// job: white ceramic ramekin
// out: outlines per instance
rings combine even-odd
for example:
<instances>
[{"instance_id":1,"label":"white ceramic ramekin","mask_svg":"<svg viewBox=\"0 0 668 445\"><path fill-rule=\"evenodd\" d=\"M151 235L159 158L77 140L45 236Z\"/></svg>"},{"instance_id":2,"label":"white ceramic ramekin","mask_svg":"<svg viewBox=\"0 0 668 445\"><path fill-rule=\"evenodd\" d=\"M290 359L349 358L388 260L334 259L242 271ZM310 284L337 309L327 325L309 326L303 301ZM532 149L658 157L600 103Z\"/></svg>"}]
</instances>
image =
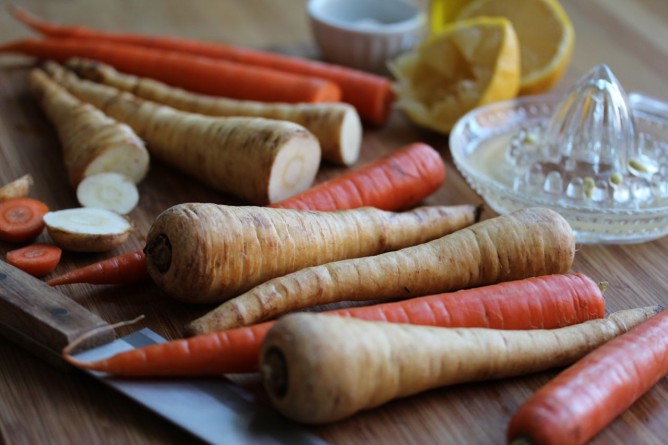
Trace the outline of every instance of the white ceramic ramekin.
<instances>
[{"instance_id":1,"label":"white ceramic ramekin","mask_svg":"<svg viewBox=\"0 0 668 445\"><path fill-rule=\"evenodd\" d=\"M426 14L407 0L309 0L307 8L314 38L323 58L329 62L378 73L385 73L387 61L412 48L422 40L425 34Z\"/></svg>"}]
</instances>

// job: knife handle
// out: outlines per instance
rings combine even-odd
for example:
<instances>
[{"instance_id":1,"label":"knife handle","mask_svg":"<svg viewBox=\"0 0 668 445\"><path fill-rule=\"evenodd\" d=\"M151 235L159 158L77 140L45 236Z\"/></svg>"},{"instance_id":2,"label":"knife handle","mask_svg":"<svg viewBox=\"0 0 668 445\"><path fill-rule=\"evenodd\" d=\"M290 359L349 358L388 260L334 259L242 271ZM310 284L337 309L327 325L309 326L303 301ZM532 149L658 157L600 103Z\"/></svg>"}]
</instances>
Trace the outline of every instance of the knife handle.
<instances>
[{"instance_id":1,"label":"knife handle","mask_svg":"<svg viewBox=\"0 0 668 445\"><path fill-rule=\"evenodd\" d=\"M55 364L62 364L61 352L64 347L83 334L95 329L95 334L81 344L81 348L89 348L110 342L115 339L114 330L102 319L63 294L40 280L0 260L0 333L30 350L39 357Z\"/></svg>"}]
</instances>

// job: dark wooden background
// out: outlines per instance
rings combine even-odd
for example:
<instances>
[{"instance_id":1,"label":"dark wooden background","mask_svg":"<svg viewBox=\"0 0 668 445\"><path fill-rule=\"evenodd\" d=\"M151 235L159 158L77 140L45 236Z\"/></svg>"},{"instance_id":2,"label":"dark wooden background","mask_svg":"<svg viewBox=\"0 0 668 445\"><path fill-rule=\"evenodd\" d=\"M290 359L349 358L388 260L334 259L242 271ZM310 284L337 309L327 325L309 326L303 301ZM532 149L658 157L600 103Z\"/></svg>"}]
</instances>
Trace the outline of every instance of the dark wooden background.
<instances>
[{"instance_id":1,"label":"dark wooden background","mask_svg":"<svg viewBox=\"0 0 668 445\"><path fill-rule=\"evenodd\" d=\"M0 338L0 438L12 444L124 443L185 443L192 440L189 435L82 374L60 371L44 363L7 340ZM281 49L308 55L316 55L302 0L223 0L163 1L21 0L16 4L56 22L221 41L262 48ZM389 444L426 443L503 444L506 426L512 414L529 395L555 375L554 371L507 380L462 385L432 391L359 414L339 423L310 429L329 442L341 444L385 443ZM574 24L577 40L572 62L558 90L563 91L596 64L607 62L628 91L643 91L668 100L668 3L664 0L563 0L563 4ZM73 190L68 187L55 133L26 90L26 74L33 61L24 57L0 57L0 184L29 172L36 179L32 195L43 200L53 209L77 206ZM666 252L668 241L664 239L639 245L579 245L573 269L609 283L606 293L609 311L636 306L668 302ZM110 322L132 318L140 313L146 314L145 324L169 339L181 336L183 325L206 310L171 301L150 284L128 287L73 285L60 288L65 294ZM397 110L384 128L366 128L360 165L414 141L428 142L440 151L448 166L447 181L426 203L453 204L482 202L457 173L449 155L447 137L416 128ZM154 163L146 180L140 185L141 203L131 215L138 227L133 237L114 254L140 247L155 215L170 206L184 201L231 202L228 198L163 165ZM597 444L664 443L668 435L668 383L665 379L592 441ZM7 14L8 1L0 0L0 42L34 35ZM66 253L56 272L62 272L100 259L106 255ZM261 392L255 375L238 380L251 390ZM342 169L324 165L318 180L338 174ZM13 246L0 243L2 257Z\"/></svg>"}]
</instances>

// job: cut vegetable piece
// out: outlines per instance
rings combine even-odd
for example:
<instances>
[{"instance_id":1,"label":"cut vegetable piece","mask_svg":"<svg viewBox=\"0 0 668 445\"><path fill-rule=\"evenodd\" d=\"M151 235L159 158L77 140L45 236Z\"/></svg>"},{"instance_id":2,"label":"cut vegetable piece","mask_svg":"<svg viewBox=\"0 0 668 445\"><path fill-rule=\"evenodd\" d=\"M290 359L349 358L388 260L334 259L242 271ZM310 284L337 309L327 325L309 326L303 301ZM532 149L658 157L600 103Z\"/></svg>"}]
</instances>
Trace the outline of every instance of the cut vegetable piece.
<instances>
[{"instance_id":1,"label":"cut vegetable piece","mask_svg":"<svg viewBox=\"0 0 668 445\"><path fill-rule=\"evenodd\" d=\"M6 258L8 263L36 277L41 277L53 271L60 261L62 252L60 248L54 245L46 244L33 244L25 247L7 252Z\"/></svg>"},{"instance_id":2,"label":"cut vegetable piece","mask_svg":"<svg viewBox=\"0 0 668 445\"><path fill-rule=\"evenodd\" d=\"M119 246L126 241L134 227L129 220L109 210L83 207L50 212L43 216L47 229L54 242L66 250L81 252L104 252L109 251Z\"/></svg>"},{"instance_id":3,"label":"cut vegetable piece","mask_svg":"<svg viewBox=\"0 0 668 445\"><path fill-rule=\"evenodd\" d=\"M76 187L83 178L96 173L112 171L122 173L138 183L146 175L149 165L149 155L142 141L128 125L116 121L92 105L81 101L55 82L42 69L33 69L30 74L30 85L32 92L37 98L46 115L56 128L63 151L63 156L71 186Z\"/></svg>"},{"instance_id":4,"label":"cut vegetable piece","mask_svg":"<svg viewBox=\"0 0 668 445\"><path fill-rule=\"evenodd\" d=\"M26 197L33 183L33 178L29 173L23 176L0 187L0 202L10 199Z\"/></svg>"},{"instance_id":5,"label":"cut vegetable piece","mask_svg":"<svg viewBox=\"0 0 668 445\"><path fill-rule=\"evenodd\" d=\"M323 159L337 164L352 165L358 160L361 145L363 128L358 113L352 105L344 103L273 103L245 100L237 100L225 97L200 94L171 86L148 77L141 77L119 72L112 66L94 60L75 58L67 61L67 67L76 72L79 76L123 90L145 99L173 107L180 110L214 116L251 116L290 121L302 125L316 136L321 146Z\"/></svg>"},{"instance_id":6,"label":"cut vegetable piece","mask_svg":"<svg viewBox=\"0 0 668 445\"><path fill-rule=\"evenodd\" d=\"M112 117L128 124L146 141L152 156L186 173L220 191L231 194L255 204L264 205L285 199L306 189L313 183L319 167L321 158L321 147L314 135L301 125L286 121L254 117L215 117L181 111L168 106L145 100L112 87L81 79L56 63L45 66L49 73L80 99L96 106Z\"/></svg>"},{"instance_id":7,"label":"cut vegetable piece","mask_svg":"<svg viewBox=\"0 0 668 445\"><path fill-rule=\"evenodd\" d=\"M32 198L15 198L0 202L0 240L11 242L19 243L33 240L42 233L45 225L42 217L49 211L48 207L42 202Z\"/></svg>"},{"instance_id":8,"label":"cut vegetable piece","mask_svg":"<svg viewBox=\"0 0 668 445\"><path fill-rule=\"evenodd\" d=\"M126 214L133 210L139 201L139 193L134 183L124 175L112 172L94 174L87 177L77 186L77 198L80 204L85 207L100 208L110 210L122 215Z\"/></svg>"}]
</instances>

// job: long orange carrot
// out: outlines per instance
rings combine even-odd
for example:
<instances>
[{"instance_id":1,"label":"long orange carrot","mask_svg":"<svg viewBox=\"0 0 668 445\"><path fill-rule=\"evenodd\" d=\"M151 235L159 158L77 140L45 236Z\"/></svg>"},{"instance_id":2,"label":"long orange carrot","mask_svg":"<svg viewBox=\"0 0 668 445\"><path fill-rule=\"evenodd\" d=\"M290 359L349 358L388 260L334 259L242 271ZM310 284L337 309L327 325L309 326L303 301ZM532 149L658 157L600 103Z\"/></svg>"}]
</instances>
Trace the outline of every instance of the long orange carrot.
<instances>
[{"instance_id":1,"label":"long orange carrot","mask_svg":"<svg viewBox=\"0 0 668 445\"><path fill-rule=\"evenodd\" d=\"M615 418L622 413L662 378L668 374L668 311L663 311L626 333L607 342L562 372L528 399L512 417L507 434L508 442L514 445L543 444L584 444Z\"/></svg>"},{"instance_id":2,"label":"long orange carrot","mask_svg":"<svg viewBox=\"0 0 668 445\"><path fill-rule=\"evenodd\" d=\"M130 284L148 280L149 276L147 271L144 252L140 249L106 259L71 271L51 279L46 282L52 286L77 283L100 284Z\"/></svg>"},{"instance_id":3,"label":"long orange carrot","mask_svg":"<svg viewBox=\"0 0 668 445\"><path fill-rule=\"evenodd\" d=\"M414 143L369 164L317 185L301 193L281 202L273 204L272 207L319 210L345 209L366 206L370 206L393 211L406 209L416 204L437 190L445 179L445 165L439 153L429 145L422 143Z\"/></svg>"},{"instance_id":4,"label":"long orange carrot","mask_svg":"<svg viewBox=\"0 0 668 445\"><path fill-rule=\"evenodd\" d=\"M47 36L54 37L82 38L97 42L110 41L147 47L173 50L262 67L298 74L311 76L329 80L339 85L343 94L342 100L355 106L362 119L370 124L381 125L387 120L394 98L389 78L344 67L312 60L219 43L212 43L161 36L153 36L125 33L114 33L78 26L60 26L46 22L18 8L13 8L14 15L29 27Z\"/></svg>"},{"instance_id":5,"label":"long orange carrot","mask_svg":"<svg viewBox=\"0 0 668 445\"><path fill-rule=\"evenodd\" d=\"M483 327L501 329L550 329L574 324L604 316L605 302L600 288L594 281L582 274L537 277L451 293L447 293L366 307L350 308L328 312L346 317L414 324L449 327ZM208 375L257 371L261 342L275 322L271 321L246 327L200 335L186 339L181 339L124 352L104 360L93 362L80 362L65 353L65 358L72 363L83 368L124 375Z\"/></svg>"},{"instance_id":6,"label":"long orange carrot","mask_svg":"<svg viewBox=\"0 0 668 445\"><path fill-rule=\"evenodd\" d=\"M284 72L262 67L246 65L227 60L215 60L211 58L176 51L148 48L118 43L69 38L50 38L41 40L20 40L0 45L0 52L18 53L39 58L63 62L72 57L85 57L105 62L127 73L154 78L171 85L206 94L270 102L335 102L340 100L341 92L337 85L327 80Z\"/></svg>"}]
</instances>

